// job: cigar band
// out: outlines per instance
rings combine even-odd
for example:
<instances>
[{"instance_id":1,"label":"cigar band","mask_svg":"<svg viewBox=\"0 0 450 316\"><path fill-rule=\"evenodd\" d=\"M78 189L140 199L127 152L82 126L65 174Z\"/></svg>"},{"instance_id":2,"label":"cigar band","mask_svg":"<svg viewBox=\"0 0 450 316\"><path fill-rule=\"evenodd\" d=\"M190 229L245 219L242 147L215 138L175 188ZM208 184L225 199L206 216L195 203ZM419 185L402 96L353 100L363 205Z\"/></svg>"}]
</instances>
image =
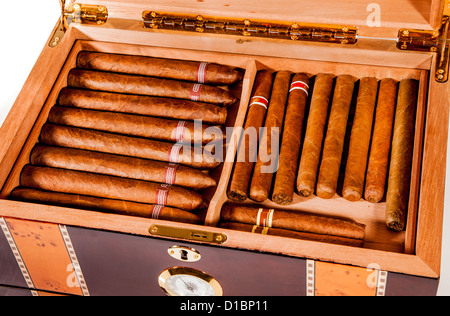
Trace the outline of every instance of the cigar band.
<instances>
[{"instance_id":1,"label":"cigar band","mask_svg":"<svg viewBox=\"0 0 450 316\"><path fill-rule=\"evenodd\" d=\"M301 90L305 92L308 97L309 85L307 83L300 81L296 81L291 84L290 91L288 92L291 92L295 90Z\"/></svg>"},{"instance_id":2,"label":"cigar band","mask_svg":"<svg viewBox=\"0 0 450 316\"><path fill-rule=\"evenodd\" d=\"M176 173L178 166L178 165L173 163L169 163L169 165L164 169L166 169L165 174L165 183L169 185L173 185L175 182L176 177Z\"/></svg>"},{"instance_id":3,"label":"cigar band","mask_svg":"<svg viewBox=\"0 0 450 316\"><path fill-rule=\"evenodd\" d=\"M260 208L258 211L256 222L257 227L258 226L267 227L272 227L272 225L274 209L266 209Z\"/></svg>"},{"instance_id":4,"label":"cigar band","mask_svg":"<svg viewBox=\"0 0 450 316\"><path fill-rule=\"evenodd\" d=\"M269 234L268 233L269 227L264 227L256 225L254 225L252 229L252 233L260 234L265 235Z\"/></svg>"},{"instance_id":5,"label":"cigar band","mask_svg":"<svg viewBox=\"0 0 450 316\"><path fill-rule=\"evenodd\" d=\"M205 82L206 72L206 68L208 64L208 63L203 62L201 63L200 63L197 74L197 79L198 83L204 84Z\"/></svg>"},{"instance_id":6,"label":"cigar band","mask_svg":"<svg viewBox=\"0 0 450 316\"><path fill-rule=\"evenodd\" d=\"M169 162L172 163L178 163L179 161L180 151L182 147L182 145L180 144L174 144L174 145L169 151Z\"/></svg>"},{"instance_id":7,"label":"cigar band","mask_svg":"<svg viewBox=\"0 0 450 316\"><path fill-rule=\"evenodd\" d=\"M175 135L175 139L178 143L182 143L184 141L185 127L187 124L187 122L185 121L179 121L177 126L176 128Z\"/></svg>"},{"instance_id":8,"label":"cigar band","mask_svg":"<svg viewBox=\"0 0 450 316\"><path fill-rule=\"evenodd\" d=\"M167 197L169 193L169 191L170 185L165 184L161 184L156 190L156 199L155 204L158 205L165 206L167 202Z\"/></svg>"},{"instance_id":9,"label":"cigar band","mask_svg":"<svg viewBox=\"0 0 450 316\"><path fill-rule=\"evenodd\" d=\"M202 84L197 83L192 86L192 89L190 93L190 100L193 101L199 101L200 97L201 87L202 89Z\"/></svg>"},{"instance_id":10,"label":"cigar band","mask_svg":"<svg viewBox=\"0 0 450 316\"><path fill-rule=\"evenodd\" d=\"M164 208L164 206L162 205L153 205L151 212L151 218L156 219L158 219L160 216L161 212Z\"/></svg>"},{"instance_id":11,"label":"cigar band","mask_svg":"<svg viewBox=\"0 0 450 316\"><path fill-rule=\"evenodd\" d=\"M266 110L268 107L268 103L269 103L268 99L262 96L255 96L251 98L251 102L249 106L250 107L254 105L260 105L264 107Z\"/></svg>"}]
</instances>

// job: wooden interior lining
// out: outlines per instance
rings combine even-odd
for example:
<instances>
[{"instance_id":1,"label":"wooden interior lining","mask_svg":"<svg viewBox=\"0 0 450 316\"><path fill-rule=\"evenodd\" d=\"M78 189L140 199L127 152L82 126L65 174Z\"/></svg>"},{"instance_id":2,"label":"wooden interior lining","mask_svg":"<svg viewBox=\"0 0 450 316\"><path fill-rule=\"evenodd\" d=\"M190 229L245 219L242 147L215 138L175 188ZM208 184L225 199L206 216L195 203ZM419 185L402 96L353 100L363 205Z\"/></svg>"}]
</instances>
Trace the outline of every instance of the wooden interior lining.
<instances>
[{"instance_id":1,"label":"wooden interior lining","mask_svg":"<svg viewBox=\"0 0 450 316\"><path fill-rule=\"evenodd\" d=\"M332 73L336 75L345 74L350 74L360 78L367 76L374 76L380 79L388 77L399 80L409 78L420 80L420 89L416 130L420 130L415 137L413 184L411 188L412 196L417 197L420 181L420 167L426 100L428 71L419 69L409 69L397 67L386 67L284 58L227 54L212 52L189 51L187 50L90 41L77 41L74 46L35 124L33 129L4 186L0 198L6 198L13 189L18 185L22 168L29 160L30 153L38 139L40 130L47 119L50 109L56 102L60 89L66 86L66 79L68 72L75 66L77 53L82 50L88 50L141 55L152 56L161 56L179 59L191 60L196 59L211 62L218 62L246 69L246 75L244 80L240 111L236 112L236 125L242 126L256 71L266 68L277 70L290 70L294 72L307 72L313 75L323 72ZM315 197L305 199L296 195L293 206L285 208L306 210L322 214L349 218L367 225L367 247L373 249L379 249L401 253L405 252L410 253L414 252L415 219L414 213L409 217L406 232L394 233L388 230L384 224L384 214L385 204L381 203L373 205L364 201L356 202L349 202L339 196L330 200L325 200ZM234 136L229 144L228 158L219 174L220 181L207 214L205 226L216 226L219 220L221 207L227 200L226 191L233 164L229 158L233 157L237 145ZM418 203L416 199L412 199L409 206L416 209ZM268 200L264 206L281 208Z\"/></svg>"}]
</instances>

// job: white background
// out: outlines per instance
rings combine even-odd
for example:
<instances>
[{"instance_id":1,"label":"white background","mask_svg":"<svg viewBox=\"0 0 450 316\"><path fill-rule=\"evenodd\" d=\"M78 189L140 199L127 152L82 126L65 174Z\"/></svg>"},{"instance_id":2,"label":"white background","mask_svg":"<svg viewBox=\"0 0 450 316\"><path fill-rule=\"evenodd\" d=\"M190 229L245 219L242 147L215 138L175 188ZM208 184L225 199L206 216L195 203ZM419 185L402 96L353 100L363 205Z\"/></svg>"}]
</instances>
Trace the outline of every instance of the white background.
<instances>
[{"instance_id":1,"label":"white background","mask_svg":"<svg viewBox=\"0 0 450 316\"><path fill-rule=\"evenodd\" d=\"M0 20L0 125L2 124L21 89L48 38L52 31L59 17L60 9L58 0L46 0L40 1L28 0L20 1L2 1L2 16ZM450 213L449 209L450 201L450 186L446 186L446 194L443 245L440 285L438 295L450 295ZM450 167L450 160L449 158L447 176L447 183L449 183ZM450 157L450 149L446 156Z\"/></svg>"}]
</instances>

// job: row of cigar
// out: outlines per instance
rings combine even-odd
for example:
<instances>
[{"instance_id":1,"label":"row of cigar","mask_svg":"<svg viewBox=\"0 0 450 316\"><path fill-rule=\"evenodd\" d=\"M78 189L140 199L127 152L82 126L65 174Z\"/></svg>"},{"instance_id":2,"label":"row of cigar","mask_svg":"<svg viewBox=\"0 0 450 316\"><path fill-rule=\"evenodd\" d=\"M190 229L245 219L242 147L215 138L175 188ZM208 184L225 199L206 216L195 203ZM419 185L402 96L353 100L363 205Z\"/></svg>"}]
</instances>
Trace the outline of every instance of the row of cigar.
<instances>
[{"instance_id":1,"label":"row of cigar","mask_svg":"<svg viewBox=\"0 0 450 316\"><path fill-rule=\"evenodd\" d=\"M221 214L221 220L219 227L258 234L275 236L312 241L357 247L363 247L365 238L366 230L365 225L346 219L313 214L305 212L293 210L263 208L255 206L232 204L227 203L222 207Z\"/></svg>"},{"instance_id":2,"label":"row of cigar","mask_svg":"<svg viewBox=\"0 0 450 316\"><path fill-rule=\"evenodd\" d=\"M222 162L203 158L203 152L184 144L198 143L202 145L215 140L223 133L207 133L207 127L221 128L226 122L228 113L227 108L238 100L229 87L242 81L242 72L238 69L213 63L91 52L81 52L77 58L77 67L71 70L67 79L67 87L61 90L57 104L51 108L47 121L40 132L39 142L32 150L29 162L21 171L20 186L11 192L11 199L31 202L191 223L202 223L202 218L199 212L207 207L207 202L202 194L202 190L215 187L217 181L208 173ZM202 120L203 130L195 131L193 120Z\"/></svg>"},{"instance_id":3,"label":"row of cigar","mask_svg":"<svg viewBox=\"0 0 450 316\"><path fill-rule=\"evenodd\" d=\"M307 197L313 194L325 199L333 198L338 191L341 170L344 170L342 189L342 196L349 201L357 201L363 198L375 204L386 198L386 223L389 228L400 232L404 227L409 195L415 120L418 90L418 81L411 79L397 81L389 78L380 80L370 77L358 79L349 75L318 74L313 80L305 73L292 74L288 71L273 72L263 69L257 76L244 129L265 127L268 131L259 138L258 158L255 163L243 157L250 157L251 146L258 146L246 140L238 152L227 195L231 201L241 202L249 198L260 203L270 197L276 204L287 205L292 203L295 191L301 196ZM277 166L268 171L270 163L261 158L263 150L270 153L273 137L280 137L280 147ZM274 128L281 130L280 135L269 131ZM352 119L350 110L353 106L354 114Z\"/></svg>"}]
</instances>

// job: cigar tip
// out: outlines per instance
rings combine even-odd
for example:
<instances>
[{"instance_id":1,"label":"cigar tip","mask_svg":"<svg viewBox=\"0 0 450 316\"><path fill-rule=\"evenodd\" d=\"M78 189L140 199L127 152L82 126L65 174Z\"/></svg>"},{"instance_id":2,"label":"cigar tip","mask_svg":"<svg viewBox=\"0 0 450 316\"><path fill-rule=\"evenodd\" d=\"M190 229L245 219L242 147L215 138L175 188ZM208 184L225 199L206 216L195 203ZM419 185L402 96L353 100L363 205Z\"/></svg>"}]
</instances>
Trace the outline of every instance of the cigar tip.
<instances>
[{"instance_id":1,"label":"cigar tip","mask_svg":"<svg viewBox=\"0 0 450 316\"><path fill-rule=\"evenodd\" d=\"M228 192L227 195L229 199L238 202L242 202L246 200L247 198L247 194L241 191L237 190L232 190Z\"/></svg>"},{"instance_id":2,"label":"cigar tip","mask_svg":"<svg viewBox=\"0 0 450 316\"><path fill-rule=\"evenodd\" d=\"M404 228L404 224L401 222L395 220L389 219L387 219L386 222L387 227L392 230L400 232L401 230L402 232Z\"/></svg>"},{"instance_id":3,"label":"cigar tip","mask_svg":"<svg viewBox=\"0 0 450 316\"><path fill-rule=\"evenodd\" d=\"M308 197L313 193L313 189L308 185L306 183L306 186L303 182L299 182L297 185L297 190L300 195L304 197Z\"/></svg>"},{"instance_id":4,"label":"cigar tip","mask_svg":"<svg viewBox=\"0 0 450 316\"><path fill-rule=\"evenodd\" d=\"M263 202L269 198L269 196L267 192L263 188L256 186L257 187L252 187L250 190L250 198L254 201L259 202Z\"/></svg>"},{"instance_id":5,"label":"cigar tip","mask_svg":"<svg viewBox=\"0 0 450 316\"><path fill-rule=\"evenodd\" d=\"M324 199L330 199L334 196L336 192L330 188L325 186L318 186L317 191L317 196Z\"/></svg>"},{"instance_id":6,"label":"cigar tip","mask_svg":"<svg viewBox=\"0 0 450 316\"><path fill-rule=\"evenodd\" d=\"M372 190L366 189L364 196L365 196L365 200L366 200L371 203L377 203L381 201L383 196L383 194L379 194L378 192Z\"/></svg>"},{"instance_id":7,"label":"cigar tip","mask_svg":"<svg viewBox=\"0 0 450 316\"><path fill-rule=\"evenodd\" d=\"M289 205L292 203L293 199L292 195L280 193L281 194L274 195L272 199L274 200L272 201L280 205Z\"/></svg>"},{"instance_id":8,"label":"cigar tip","mask_svg":"<svg viewBox=\"0 0 450 316\"><path fill-rule=\"evenodd\" d=\"M361 198L361 193L357 190L354 188L344 188L343 192L343 196L346 200L354 202L360 200Z\"/></svg>"}]
</instances>

